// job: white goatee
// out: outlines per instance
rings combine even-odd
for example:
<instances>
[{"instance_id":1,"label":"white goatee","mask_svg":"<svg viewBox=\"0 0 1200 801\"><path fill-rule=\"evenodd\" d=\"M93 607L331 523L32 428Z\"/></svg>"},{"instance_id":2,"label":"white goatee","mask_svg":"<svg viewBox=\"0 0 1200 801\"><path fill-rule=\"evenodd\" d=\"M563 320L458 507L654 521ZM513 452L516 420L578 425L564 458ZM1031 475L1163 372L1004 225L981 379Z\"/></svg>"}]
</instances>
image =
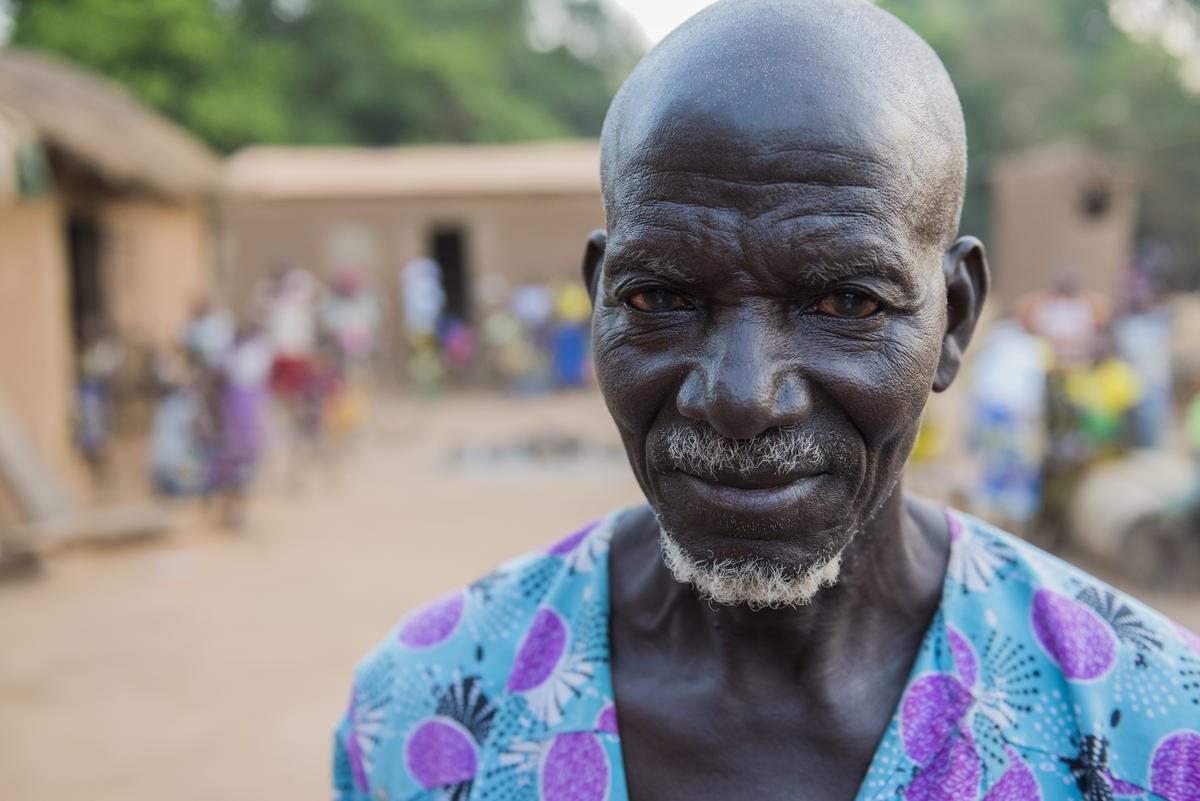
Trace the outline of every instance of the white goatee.
<instances>
[{"instance_id":1,"label":"white goatee","mask_svg":"<svg viewBox=\"0 0 1200 801\"><path fill-rule=\"evenodd\" d=\"M793 608L808 604L819 590L836 584L841 565L842 551L821 560L798 572L776 562L756 558L702 561L689 554L667 530L660 529L660 544L665 564L676 581L693 586L703 598L724 605L745 605L755 611L763 609Z\"/></svg>"}]
</instances>

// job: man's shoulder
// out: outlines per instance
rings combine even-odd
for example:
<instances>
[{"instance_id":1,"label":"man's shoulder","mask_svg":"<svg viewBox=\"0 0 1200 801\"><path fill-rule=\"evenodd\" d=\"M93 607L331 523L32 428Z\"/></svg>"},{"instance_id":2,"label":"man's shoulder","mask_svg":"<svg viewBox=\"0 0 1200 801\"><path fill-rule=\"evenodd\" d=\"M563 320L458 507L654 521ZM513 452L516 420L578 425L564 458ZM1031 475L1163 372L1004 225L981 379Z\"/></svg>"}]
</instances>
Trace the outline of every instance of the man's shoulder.
<instances>
[{"instance_id":1,"label":"man's shoulder","mask_svg":"<svg viewBox=\"0 0 1200 801\"><path fill-rule=\"evenodd\" d=\"M549 546L513 559L476 581L445 594L407 613L356 667L349 705L336 737L334 775L337 798L357 798L371 788L385 788L389 797L411 797L423 788L449 787L465 793L478 777L518 771L516 780L524 781L525 757L534 757L557 736L577 732L607 736L615 731L608 666L608 547L619 512L594 522Z\"/></svg>"},{"instance_id":2,"label":"man's shoulder","mask_svg":"<svg viewBox=\"0 0 1200 801\"><path fill-rule=\"evenodd\" d=\"M998 740L1027 756L1048 755L1072 768L1094 763L1127 789L1164 787L1163 772L1181 753L1200 760L1200 638L1136 598L1014 536L965 514L949 513L954 540L942 608L948 663L977 710L976 733L995 730Z\"/></svg>"},{"instance_id":3,"label":"man's shoulder","mask_svg":"<svg viewBox=\"0 0 1200 801\"><path fill-rule=\"evenodd\" d=\"M522 635L538 622L539 612L549 610L561 617L575 615L578 605L596 595L597 568L605 561L613 524L619 512L589 523L556 542L508 560L493 571L464 586L458 587L407 612L359 663L355 672L368 675L381 669L393 674L412 668L442 671L464 670L491 673L507 673Z\"/></svg>"},{"instance_id":4,"label":"man's shoulder","mask_svg":"<svg viewBox=\"0 0 1200 801\"><path fill-rule=\"evenodd\" d=\"M979 593L986 598L989 591L1001 594L1026 596L1032 603L1031 619L1054 614L1052 610L1060 598L1069 598L1118 628L1122 620L1115 615L1132 616L1145 626L1167 636L1172 645L1200 648L1200 642L1193 642L1195 636L1157 610L1124 591L1019 537L965 513L949 510L954 545L951 555L948 580L954 589L964 594ZM1121 639L1123 646L1137 645L1137 639Z\"/></svg>"}]
</instances>

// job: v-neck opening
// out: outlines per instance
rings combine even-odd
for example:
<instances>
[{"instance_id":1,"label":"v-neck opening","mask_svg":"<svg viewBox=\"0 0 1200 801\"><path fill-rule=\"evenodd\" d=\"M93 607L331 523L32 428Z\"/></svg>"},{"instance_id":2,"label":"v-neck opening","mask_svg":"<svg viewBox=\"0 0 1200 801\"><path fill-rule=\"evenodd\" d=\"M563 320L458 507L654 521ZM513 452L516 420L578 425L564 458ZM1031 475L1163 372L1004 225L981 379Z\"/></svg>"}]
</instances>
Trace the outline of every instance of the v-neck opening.
<instances>
[{"instance_id":1,"label":"v-neck opening","mask_svg":"<svg viewBox=\"0 0 1200 801\"><path fill-rule=\"evenodd\" d=\"M960 538L955 536L956 526L961 527L963 523L955 518L955 511L942 505L951 541L942 580L938 604L922 636L897 701L889 716L888 721L876 745L853 801L866 801L890 792L896 787L895 779L886 786L868 793L868 781L876 769L884 751L891 738L899 735L894 731L907 692L921 674L922 656L944 624L943 612L948 603L952 578L950 567ZM615 751L612 757L612 786L625 787L625 799L610 797L608 801L629 801L628 781L625 766L625 751L621 734L621 705L615 690L615 673L612 655L613 603L611 560L612 546L611 540L596 567L609 617L604 656L608 665L607 686L601 689L612 700L616 719ZM634 511L630 509L618 514L618 522L613 524L615 530L621 517Z\"/></svg>"}]
</instances>

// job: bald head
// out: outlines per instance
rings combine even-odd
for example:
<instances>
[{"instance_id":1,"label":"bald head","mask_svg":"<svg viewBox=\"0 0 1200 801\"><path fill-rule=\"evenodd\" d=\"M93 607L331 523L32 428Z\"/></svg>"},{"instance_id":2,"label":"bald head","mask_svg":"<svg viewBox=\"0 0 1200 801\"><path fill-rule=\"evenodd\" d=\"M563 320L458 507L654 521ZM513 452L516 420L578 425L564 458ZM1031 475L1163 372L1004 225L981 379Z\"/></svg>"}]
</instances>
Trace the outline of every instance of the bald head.
<instances>
[{"instance_id":1,"label":"bald head","mask_svg":"<svg viewBox=\"0 0 1200 801\"><path fill-rule=\"evenodd\" d=\"M690 19L647 55L628 78L610 107L602 135L602 176L609 219L621 213L622 184L643 179L646 163L668 161L668 169L692 170L720 161L722 168L773 173L782 167L770 156L808 156L806 171L820 158L836 162L849 155L862 169L848 178L867 184L891 179L898 213L904 214L916 235L947 246L956 233L965 183L966 151L964 127L958 97L937 55L914 32L891 15L862 0L723 0Z\"/></svg>"}]
</instances>

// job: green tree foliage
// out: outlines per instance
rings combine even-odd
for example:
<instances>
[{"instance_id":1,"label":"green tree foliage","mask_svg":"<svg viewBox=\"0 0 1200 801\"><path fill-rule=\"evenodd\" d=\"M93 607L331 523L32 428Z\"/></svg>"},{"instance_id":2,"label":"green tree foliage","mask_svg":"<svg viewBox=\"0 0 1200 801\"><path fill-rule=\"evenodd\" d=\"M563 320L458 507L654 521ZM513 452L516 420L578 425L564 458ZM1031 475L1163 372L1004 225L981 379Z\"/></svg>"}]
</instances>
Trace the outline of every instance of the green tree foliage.
<instances>
[{"instance_id":1,"label":"green tree foliage","mask_svg":"<svg viewBox=\"0 0 1200 801\"><path fill-rule=\"evenodd\" d=\"M559 34L536 49L529 43L530 10L523 0L26 0L18 5L13 41L51 51L92 67L129 87L135 94L225 152L251 142L383 144L444 141L501 141L597 134L611 92L639 54L634 34L595 0L552 0Z\"/></svg>"},{"instance_id":2,"label":"green tree foliage","mask_svg":"<svg viewBox=\"0 0 1200 801\"><path fill-rule=\"evenodd\" d=\"M1180 282L1195 284L1200 278L1200 98L1184 90L1179 80L1179 62L1154 41L1138 42L1114 28L1103 0L885 0L879 3L921 33L941 56L961 95L967 123L972 177L964 223L981 231L987 219L986 177L993 155L1066 138L1080 139L1136 165L1142 177L1140 234L1167 242L1174 248Z\"/></svg>"}]
</instances>

